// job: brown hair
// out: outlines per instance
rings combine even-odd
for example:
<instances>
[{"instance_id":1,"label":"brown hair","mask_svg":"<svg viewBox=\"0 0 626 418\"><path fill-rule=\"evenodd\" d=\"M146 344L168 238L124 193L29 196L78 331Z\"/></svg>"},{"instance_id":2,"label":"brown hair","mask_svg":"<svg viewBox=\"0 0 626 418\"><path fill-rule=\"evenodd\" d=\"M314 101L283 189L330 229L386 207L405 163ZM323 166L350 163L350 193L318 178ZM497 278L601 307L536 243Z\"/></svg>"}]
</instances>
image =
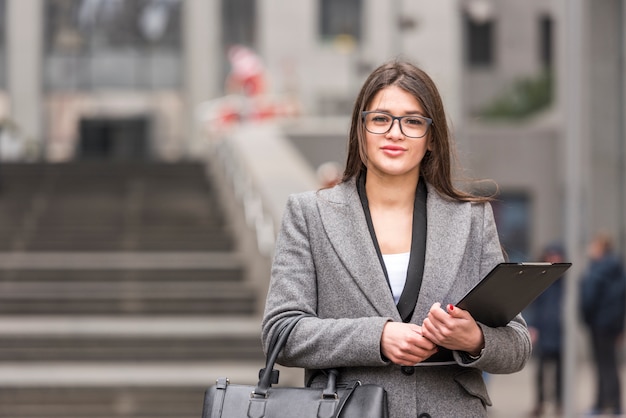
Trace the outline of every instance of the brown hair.
<instances>
[{"instance_id":1,"label":"brown hair","mask_svg":"<svg viewBox=\"0 0 626 418\"><path fill-rule=\"evenodd\" d=\"M425 72L411 63L403 61L391 61L380 66L371 73L363 85L354 105L348 143L348 153L345 170L341 182L347 181L367 169L368 159L366 151L364 128L361 112L365 110L375 95L381 90L390 86L396 86L411 94L420 104L426 116L433 120L428 135L431 151L428 151L421 162L420 175L441 194L450 198L463 201L485 201L490 199L461 191L454 187L451 173L454 150L451 146L451 140L449 132L443 103L435 84Z\"/></svg>"}]
</instances>

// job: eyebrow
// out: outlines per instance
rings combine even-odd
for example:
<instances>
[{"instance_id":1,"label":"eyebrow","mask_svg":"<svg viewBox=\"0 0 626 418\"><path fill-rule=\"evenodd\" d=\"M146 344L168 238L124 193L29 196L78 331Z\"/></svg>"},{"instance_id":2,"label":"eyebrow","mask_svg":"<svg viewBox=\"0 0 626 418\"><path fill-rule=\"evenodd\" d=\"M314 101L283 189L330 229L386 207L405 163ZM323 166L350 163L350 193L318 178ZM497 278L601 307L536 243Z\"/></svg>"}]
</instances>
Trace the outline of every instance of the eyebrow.
<instances>
[{"instance_id":1,"label":"eyebrow","mask_svg":"<svg viewBox=\"0 0 626 418\"><path fill-rule=\"evenodd\" d=\"M416 111L411 111L405 112L403 116L412 116L416 115L419 116L426 117L422 112L415 110ZM393 116L397 116L391 112L385 109L376 108L369 111L376 112L381 112L389 114Z\"/></svg>"}]
</instances>

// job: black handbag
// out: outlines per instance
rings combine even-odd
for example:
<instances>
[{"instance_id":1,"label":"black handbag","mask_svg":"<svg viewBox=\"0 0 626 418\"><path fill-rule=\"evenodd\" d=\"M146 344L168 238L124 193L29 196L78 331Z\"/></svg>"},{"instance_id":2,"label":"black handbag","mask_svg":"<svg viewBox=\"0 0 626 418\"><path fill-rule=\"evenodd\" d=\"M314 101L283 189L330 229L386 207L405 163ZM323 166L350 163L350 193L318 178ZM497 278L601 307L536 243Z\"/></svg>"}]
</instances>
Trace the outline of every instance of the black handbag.
<instances>
[{"instance_id":1,"label":"black handbag","mask_svg":"<svg viewBox=\"0 0 626 418\"><path fill-rule=\"evenodd\" d=\"M278 355L286 342L289 334L299 320L306 315L300 315L286 322L282 329L276 332L269 346L266 367L260 370L258 385L245 385L231 384L227 378L218 378L216 384L206 390L204 400L202 418L378 418L388 418L386 391L380 386L372 384L361 384L358 380L339 385L336 383L339 372L335 369L326 370L327 380L326 388L296 387L271 387L278 382L278 371L273 369Z\"/></svg>"}]
</instances>

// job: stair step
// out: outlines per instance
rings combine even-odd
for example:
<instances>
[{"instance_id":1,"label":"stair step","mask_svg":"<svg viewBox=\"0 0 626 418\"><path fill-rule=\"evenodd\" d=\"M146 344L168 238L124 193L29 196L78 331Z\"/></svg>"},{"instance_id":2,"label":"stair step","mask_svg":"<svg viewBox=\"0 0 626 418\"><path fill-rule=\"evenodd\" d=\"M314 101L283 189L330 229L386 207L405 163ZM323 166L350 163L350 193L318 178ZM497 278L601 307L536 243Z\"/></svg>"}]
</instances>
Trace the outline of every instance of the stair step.
<instances>
[{"instance_id":1,"label":"stair step","mask_svg":"<svg viewBox=\"0 0 626 418\"><path fill-rule=\"evenodd\" d=\"M186 315L252 315L256 311L259 300L258 290L244 281L243 261L239 254L218 252L177 253L68 253L0 253L0 314L42 315L46 314L119 315L125 314Z\"/></svg>"},{"instance_id":2,"label":"stair step","mask_svg":"<svg viewBox=\"0 0 626 418\"><path fill-rule=\"evenodd\" d=\"M132 283L141 282L173 282L184 281L191 282L195 281L208 283L215 282L242 282L244 272L243 267L229 268L184 269L177 270L151 269L133 270L111 269L39 270L0 270L0 288L3 282L16 282L20 283L37 282L63 282L67 284L74 282L96 282L100 281Z\"/></svg>"},{"instance_id":3,"label":"stair step","mask_svg":"<svg viewBox=\"0 0 626 418\"><path fill-rule=\"evenodd\" d=\"M173 362L143 363L135 364L123 363L83 363L61 362L37 363L8 363L0 362L0 396L9 388L82 388L148 387L154 388L165 387L192 387L205 388L215 383L218 377L228 377L232 383L245 384L257 384L259 370L266 365L263 361L219 361L217 362L191 362L182 364ZM303 370L296 368L276 367L280 372L280 385L302 385Z\"/></svg>"},{"instance_id":4,"label":"stair step","mask_svg":"<svg viewBox=\"0 0 626 418\"><path fill-rule=\"evenodd\" d=\"M251 292L247 294L227 294L219 293L207 296L199 296L193 299L189 296L177 298L169 297L139 297L107 298L103 297L91 298L78 296L74 298L64 297L49 297L36 299L30 297L10 299L6 298L0 299L0 314L11 315L47 315L64 314L87 315L214 315L218 316L231 315L253 315L257 310L257 295Z\"/></svg>"},{"instance_id":5,"label":"stair step","mask_svg":"<svg viewBox=\"0 0 626 418\"><path fill-rule=\"evenodd\" d=\"M202 387L173 387L165 388L120 386L113 388L58 387L50 388L17 388L3 389L0 393L0 417L20 418L153 418L160 417L183 418L197 418L201 416L204 390Z\"/></svg>"},{"instance_id":6,"label":"stair step","mask_svg":"<svg viewBox=\"0 0 626 418\"><path fill-rule=\"evenodd\" d=\"M181 237L177 239L165 237L161 238L145 238L134 240L129 237L119 237L109 241L94 236L90 239L83 237L76 237L65 239L46 239L42 237L35 237L22 244L0 245L0 251L11 251L17 248L21 251L57 251L74 252L78 250L99 252L108 251L135 251L139 252L152 251L224 251L235 250L232 238L214 239L208 238L195 241Z\"/></svg>"},{"instance_id":7,"label":"stair step","mask_svg":"<svg viewBox=\"0 0 626 418\"><path fill-rule=\"evenodd\" d=\"M114 281L92 281L85 282L77 281L67 282L62 281L50 282L38 282L34 281L22 283L18 282L0 283L0 299L9 301L27 298L39 299L52 298L65 298L69 300L79 298L98 300L105 300L118 297L122 299L163 299L167 298L178 299L182 298L199 299L209 297L230 297L239 292L243 294L255 291L245 284L225 282L204 282L180 280L174 281L161 281L157 282L151 281L128 282Z\"/></svg>"},{"instance_id":8,"label":"stair step","mask_svg":"<svg viewBox=\"0 0 626 418\"><path fill-rule=\"evenodd\" d=\"M177 251L162 253L143 252L139 253L115 252L101 252L97 253L76 251L70 254L63 252L0 252L0 270L43 270L47 269L56 270L105 269L127 269L131 270L152 269L163 269L168 270L185 269L237 268L243 266L244 260L240 254L229 252L181 252Z\"/></svg>"},{"instance_id":9,"label":"stair step","mask_svg":"<svg viewBox=\"0 0 626 418\"><path fill-rule=\"evenodd\" d=\"M182 363L202 361L248 361L252 360L263 361L263 355L259 335L254 338L242 337L223 338L219 340L203 337L142 337L138 338L126 337L64 337L53 336L45 337L16 337L9 340L0 341L0 362L27 362L34 363L56 361L89 362L131 362L135 363L173 361Z\"/></svg>"},{"instance_id":10,"label":"stair step","mask_svg":"<svg viewBox=\"0 0 626 418\"><path fill-rule=\"evenodd\" d=\"M16 418L199 418L205 389L219 377L228 377L235 383L256 384L264 359L261 348L259 308L264 297L246 279L247 261L235 250L235 240L204 163L152 164L97 162L76 162L64 164L3 164L0 204L0 294L0 416ZM300 369L281 369L281 384L301 385L304 377Z\"/></svg>"},{"instance_id":11,"label":"stair step","mask_svg":"<svg viewBox=\"0 0 626 418\"><path fill-rule=\"evenodd\" d=\"M235 243L206 173L205 166L200 163L150 163L144 164L128 163L76 162L61 164L2 164L3 192L0 196L0 236L6 237L0 243L0 251L173 251L234 251Z\"/></svg>"},{"instance_id":12,"label":"stair step","mask_svg":"<svg viewBox=\"0 0 626 418\"><path fill-rule=\"evenodd\" d=\"M260 339L260 319L247 317L225 317L221 319L197 317L174 318L170 317L160 318L133 317L117 318L113 317L85 318L62 317L46 318L0 318L0 362L38 362L69 361L73 362L104 361L130 362L171 361L189 362L206 361L262 361L263 357Z\"/></svg>"},{"instance_id":13,"label":"stair step","mask_svg":"<svg viewBox=\"0 0 626 418\"><path fill-rule=\"evenodd\" d=\"M0 364L0 417L23 418L47 417L54 418L144 418L150 417L198 418L201 414L205 391L219 377L228 377L232 383L254 385L258 380L258 370L265 365L258 362L206 362L180 365L163 363L131 365L125 364L82 364L52 363L33 365ZM302 369L278 367L280 374L280 385L301 386L304 382Z\"/></svg>"}]
</instances>

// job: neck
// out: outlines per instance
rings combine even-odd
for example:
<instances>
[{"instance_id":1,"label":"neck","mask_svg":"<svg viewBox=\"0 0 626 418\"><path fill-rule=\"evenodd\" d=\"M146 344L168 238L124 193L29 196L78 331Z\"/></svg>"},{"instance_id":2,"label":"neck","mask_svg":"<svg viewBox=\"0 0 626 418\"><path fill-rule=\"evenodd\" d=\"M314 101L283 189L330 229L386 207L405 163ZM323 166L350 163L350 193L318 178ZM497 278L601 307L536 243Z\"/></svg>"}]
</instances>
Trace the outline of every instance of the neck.
<instances>
[{"instance_id":1,"label":"neck","mask_svg":"<svg viewBox=\"0 0 626 418\"><path fill-rule=\"evenodd\" d=\"M418 176L412 177L393 178L376 176L368 171L367 174L365 188L368 201L370 206L399 207L408 207L412 208L414 204L416 189L418 181Z\"/></svg>"}]
</instances>

